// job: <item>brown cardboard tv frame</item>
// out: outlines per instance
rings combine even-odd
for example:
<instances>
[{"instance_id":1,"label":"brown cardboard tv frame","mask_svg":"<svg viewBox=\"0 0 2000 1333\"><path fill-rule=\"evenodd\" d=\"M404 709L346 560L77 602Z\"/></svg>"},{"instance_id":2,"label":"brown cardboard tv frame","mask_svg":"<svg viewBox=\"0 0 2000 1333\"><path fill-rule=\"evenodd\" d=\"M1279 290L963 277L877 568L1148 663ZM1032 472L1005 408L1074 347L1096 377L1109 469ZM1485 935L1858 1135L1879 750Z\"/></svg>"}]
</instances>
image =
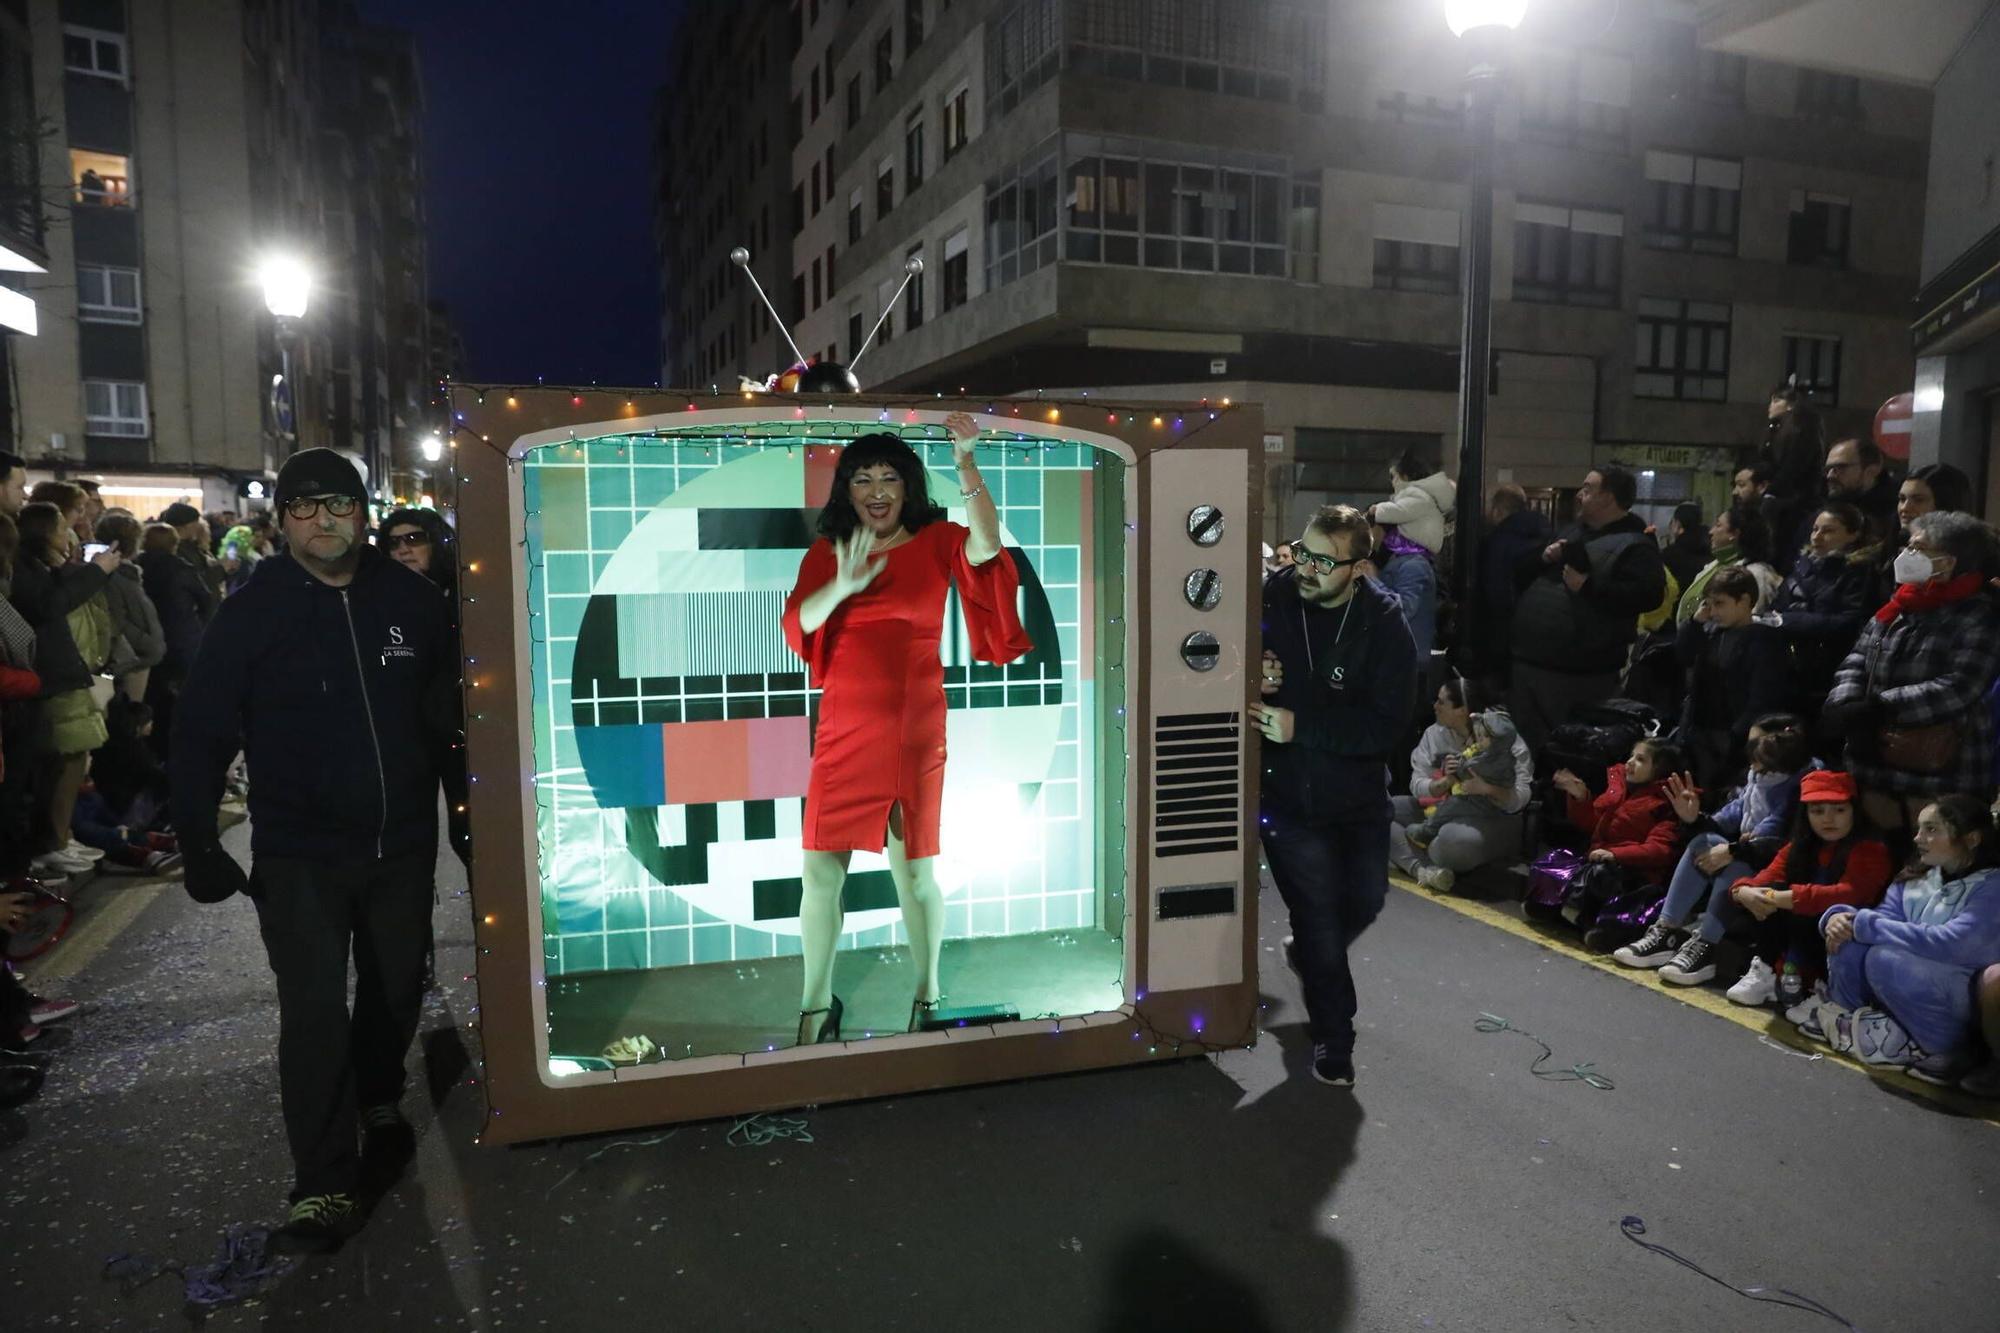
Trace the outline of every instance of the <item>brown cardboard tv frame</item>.
<instances>
[{"instance_id":1,"label":"brown cardboard tv frame","mask_svg":"<svg viewBox=\"0 0 2000 1333\"><path fill-rule=\"evenodd\" d=\"M752 1056L735 1065L697 1059L557 1078L548 1074L532 779L531 685L526 668L525 534L514 451L529 437L582 440L704 423L695 413L761 412L772 422L789 422L801 406L811 421L888 409L892 420L966 410L997 427L1121 444L1131 453L1128 521L1144 534L1153 520L1146 464L1162 449L1235 452L1247 456L1245 491L1222 498L1234 508L1225 540L1257 557L1261 511L1262 414L1252 406L1196 403L1113 406L1086 398L1021 400L860 395L835 398L570 387L459 384L451 387L452 428L442 465L441 502L455 509L466 672L470 818L476 855L471 880L486 1113L480 1141L512 1143L1149 1062L1254 1039L1257 1010L1256 950L1257 842L1249 833L1258 795L1253 746L1242 765L1243 835L1238 898L1243 921L1240 981L1155 994L1146 987L1147 938L1156 918L1149 860L1136 831L1152 828L1152 735L1144 724L1130 729L1126 831L1128 1000L1121 1010L1055 1025L1044 1019L977 1034L935 1033ZM1145 722L1154 662L1143 637L1158 592L1148 586L1144 541L1128 541L1127 709ZM1221 622L1255 662L1260 640L1254 597L1226 602ZM1217 706L1241 710L1250 702L1231 692Z\"/></svg>"}]
</instances>

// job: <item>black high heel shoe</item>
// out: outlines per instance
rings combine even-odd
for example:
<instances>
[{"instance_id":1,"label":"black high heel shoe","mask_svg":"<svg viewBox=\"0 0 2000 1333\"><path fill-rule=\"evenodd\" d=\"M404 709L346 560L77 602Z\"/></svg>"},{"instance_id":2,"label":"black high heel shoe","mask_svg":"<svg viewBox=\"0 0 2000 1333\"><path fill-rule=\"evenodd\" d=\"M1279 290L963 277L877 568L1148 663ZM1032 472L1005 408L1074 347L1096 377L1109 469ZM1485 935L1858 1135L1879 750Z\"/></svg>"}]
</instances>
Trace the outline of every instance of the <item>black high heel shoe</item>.
<instances>
[{"instance_id":1,"label":"black high heel shoe","mask_svg":"<svg viewBox=\"0 0 2000 1333\"><path fill-rule=\"evenodd\" d=\"M923 1031L923 1024L926 1019L935 1016L946 998L941 994L937 999L928 1001L920 999L913 999L907 1031L913 1033Z\"/></svg>"},{"instance_id":2,"label":"black high heel shoe","mask_svg":"<svg viewBox=\"0 0 2000 1333\"><path fill-rule=\"evenodd\" d=\"M838 1041L843 1008L841 1000L835 995L827 1008L801 1011L796 1045L817 1044ZM826 1015L818 1028L817 1033L808 1041L811 1020L817 1015Z\"/></svg>"}]
</instances>

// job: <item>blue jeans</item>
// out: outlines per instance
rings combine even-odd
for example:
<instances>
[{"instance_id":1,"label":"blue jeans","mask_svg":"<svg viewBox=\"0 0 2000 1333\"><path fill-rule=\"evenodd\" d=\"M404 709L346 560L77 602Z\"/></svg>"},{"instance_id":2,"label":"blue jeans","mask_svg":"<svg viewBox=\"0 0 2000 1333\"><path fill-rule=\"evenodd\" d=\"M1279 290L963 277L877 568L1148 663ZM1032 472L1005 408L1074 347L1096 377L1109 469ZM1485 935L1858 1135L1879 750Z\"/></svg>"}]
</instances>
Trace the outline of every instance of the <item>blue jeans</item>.
<instances>
[{"instance_id":1,"label":"blue jeans","mask_svg":"<svg viewBox=\"0 0 2000 1333\"><path fill-rule=\"evenodd\" d=\"M1262 845L1275 882L1288 908L1313 1041L1335 1057L1351 1057L1357 1000L1348 960L1348 948L1381 911L1388 889L1389 819L1309 827L1292 824L1275 814L1261 829Z\"/></svg>"},{"instance_id":2,"label":"blue jeans","mask_svg":"<svg viewBox=\"0 0 2000 1333\"><path fill-rule=\"evenodd\" d=\"M1722 939L1725 924L1716 920L1714 904L1718 901L1728 901L1728 890L1734 883L1753 874L1751 867L1735 859L1715 875L1706 875L1695 864L1697 857L1727 841L1717 833L1700 834L1689 842L1673 874L1660 916L1661 921L1684 926L1706 893L1710 896L1710 913L1704 916L1700 930L1702 937L1712 942Z\"/></svg>"},{"instance_id":3,"label":"blue jeans","mask_svg":"<svg viewBox=\"0 0 2000 1333\"><path fill-rule=\"evenodd\" d=\"M1435 636L1438 592L1436 571L1430 559L1405 553L1392 556L1380 569L1380 584L1397 596L1401 610L1416 646L1419 671L1427 670Z\"/></svg>"}]
</instances>

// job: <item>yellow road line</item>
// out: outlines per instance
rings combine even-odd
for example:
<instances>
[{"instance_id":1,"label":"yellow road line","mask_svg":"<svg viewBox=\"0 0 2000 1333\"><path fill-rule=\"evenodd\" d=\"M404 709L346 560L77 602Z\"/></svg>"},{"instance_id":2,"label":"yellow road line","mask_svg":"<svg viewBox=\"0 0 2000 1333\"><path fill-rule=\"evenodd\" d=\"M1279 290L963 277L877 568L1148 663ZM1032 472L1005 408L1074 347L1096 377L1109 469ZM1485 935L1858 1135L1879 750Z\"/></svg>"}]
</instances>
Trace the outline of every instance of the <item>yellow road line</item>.
<instances>
[{"instance_id":1,"label":"yellow road line","mask_svg":"<svg viewBox=\"0 0 2000 1333\"><path fill-rule=\"evenodd\" d=\"M46 987L75 975L99 957L162 892L177 886L169 881L151 885L136 885L119 891L107 902L92 912L42 960L38 960L27 969L26 981L30 988Z\"/></svg>"},{"instance_id":2,"label":"yellow road line","mask_svg":"<svg viewBox=\"0 0 2000 1333\"><path fill-rule=\"evenodd\" d=\"M1495 904L1449 894L1436 894L1393 872L1389 882L1413 895L1580 962L1644 989L1703 1011L1795 1050L1824 1057L1827 1064L1867 1075L1901 1092L1913 1093L1961 1115L2000 1127L2000 1105L1968 1095L1956 1089L1929 1084L1894 1069L1867 1065L1804 1037L1779 1013L1767 1007L1753 1008L1732 1003L1722 994L1707 987L1669 987L1658 981L1650 970L1625 968L1606 955L1597 955L1553 931L1545 931Z\"/></svg>"}]
</instances>

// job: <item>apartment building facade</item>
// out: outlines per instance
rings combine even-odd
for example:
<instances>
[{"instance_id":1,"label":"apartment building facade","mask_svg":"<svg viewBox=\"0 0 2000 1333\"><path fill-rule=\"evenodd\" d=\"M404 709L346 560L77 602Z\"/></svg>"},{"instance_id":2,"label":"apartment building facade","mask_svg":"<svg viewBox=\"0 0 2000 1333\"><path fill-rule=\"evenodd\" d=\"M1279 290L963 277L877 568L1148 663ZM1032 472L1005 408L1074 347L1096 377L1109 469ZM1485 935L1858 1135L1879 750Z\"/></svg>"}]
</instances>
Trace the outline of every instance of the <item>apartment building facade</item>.
<instances>
[{"instance_id":1,"label":"apartment building facade","mask_svg":"<svg viewBox=\"0 0 2000 1333\"><path fill-rule=\"evenodd\" d=\"M787 106L793 99L790 78L797 33L781 4L732 7L729 22L717 22L715 10L688 6L674 38L672 74L655 101L655 235L662 261L661 363L667 384L736 386L739 374L763 378L794 360L784 331L774 324L729 256L739 246L749 251L749 268L773 299L782 300L791 267L794 230Z\"/></svg>"},{"instance_id":2,"label":"apartment building facade","mask_svg":"<svg viewBox=\"0 0 2000 1333\"><path fill-rule=\"evenodd\" d=\"M791 87L804 97L792 154L793 187L807 202L793 248L788 309L806 349L845 359L882 314L912 254L926 260L860 371L868 387L1255 400L1270 422L1267 522L1289 529L1317 502L1380 494L1388 458L1413 441L1455 449L1459 266L1467 159L1460 101L1466 58L1433 7L1290 0L799 0ZM1793 376L1820 401L1839 433L1859 433L1881 401L1911 381L1906 311L1917 281L1927 92L1700 49L1689 7L1656 0L1616 8L1543 0L1512 44L1496 161L1493 389L1486 481L1569 488L1597 461L1633 463L1659 509L1690 496L1716 502L1739 451L1761 440L1770 390Z\"/></svg>"},{"instance_id":3,"label":"apartment building facade","mask_svg":"<svg viewBox=\"0 0 2000 1333\"><path fill-rule=\"evenodd\" d=\"M1912 465L1947 461L1970 475L1989 519L2000 514L2000 284L2000 121L1994 116L1995 88L2000 85L2000 4L1989 0L1938 0L1934 3L1849 10L1818 0L1755 4L1745 0L1704 0L1699 9L1703 44L1750 55L1783 51L1790 59L1830 73L1892 80L1932 92L1934 104L1922 214L1921 286L1911 311L1910 341L1918 357L1908 439Z\"/></svg>"},{"instance_id":4,"label":"apartment building facade","mask_svg":"<svg viewBox=\"0 0 2000 1333\"><path fill-rule=\"evenodd\" d=\"M40 311L35 299L24 290L27 275L46 272L45 225L39 173L40 151L26 0L0 0L0 448L13 449L16 416L12 351L15 341L39 336Z\"/></svg>"},{"instance_id":5,"label":"apartment building facade","mask_svg":"<svg viewBox=\"0 0 2000 1333\"><path fill-rule=\"evenodd\" d=\"M415 411L400 424L380 364L406 364L419 403L428 381L421 233L420 84L407 43L363 25L342 0L240 0L164 7L117 0L27 0L37 87L44 89L41 185L50 213L48 274L28 280L46 315L34 348L17 355L16 447L38 472L98 477L109 500L150 515L175 498L231 509L268 482L292 449L320 445L347 451L385 493L402 435L421 424ZM306 317L282 329L265 308L256 269L269 254L295 255L317 275ZM410 228L356 228L353 219L414 210ZM406 124L386 126L382 105L390 102ZM394 296L373 295L384 283L400 284Z\"/></svg>"}]
</instances>

